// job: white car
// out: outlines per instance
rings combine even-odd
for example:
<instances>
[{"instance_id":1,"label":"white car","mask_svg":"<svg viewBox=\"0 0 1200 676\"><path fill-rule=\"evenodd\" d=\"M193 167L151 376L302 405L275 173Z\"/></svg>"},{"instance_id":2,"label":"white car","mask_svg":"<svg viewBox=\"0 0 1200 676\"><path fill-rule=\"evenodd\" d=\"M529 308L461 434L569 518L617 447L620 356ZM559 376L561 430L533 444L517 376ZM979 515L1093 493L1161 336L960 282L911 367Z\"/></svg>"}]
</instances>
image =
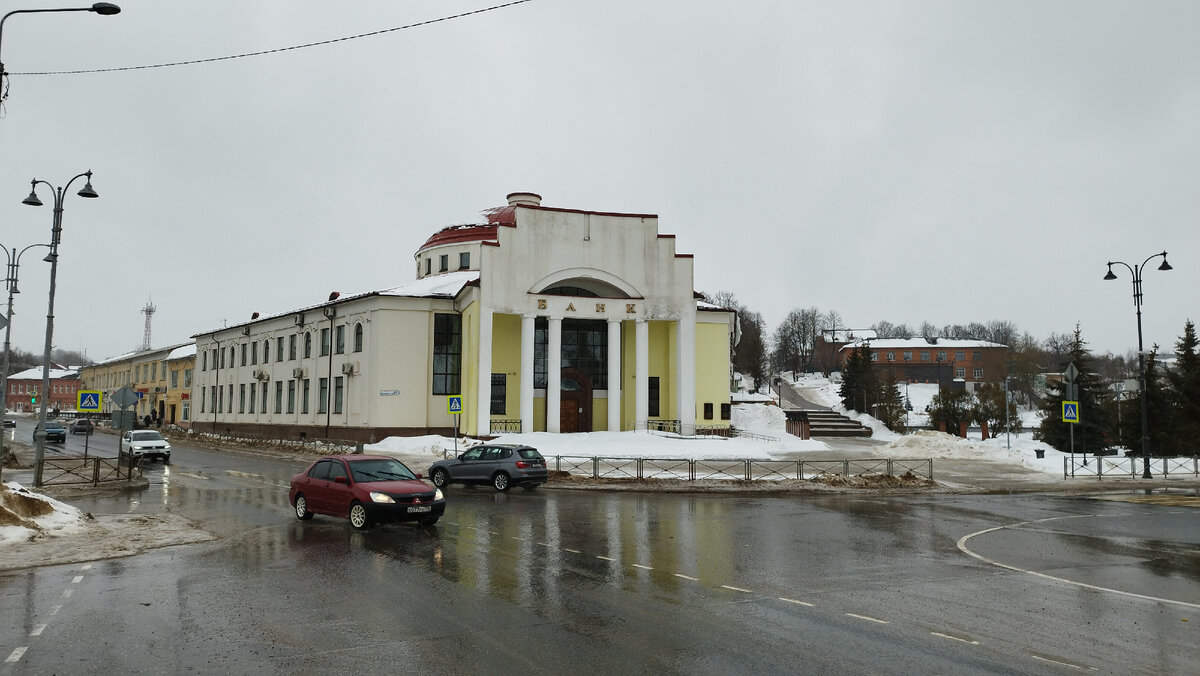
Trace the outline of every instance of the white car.
<instances>
[{"instance_id":1,"label":"white car","mask_svg":"<svg viewBox=\"0 0 1200 676\"><path fill-rule=\"evenodd\" d=\"M119 443L119 455L122 461L127 456L131 456L136 459L151 459L156 458L161 459L164 464L170 464L171 445L159 432L151 430L134 430L125 432L122 436Z\"/></svg>"}]
</instances>

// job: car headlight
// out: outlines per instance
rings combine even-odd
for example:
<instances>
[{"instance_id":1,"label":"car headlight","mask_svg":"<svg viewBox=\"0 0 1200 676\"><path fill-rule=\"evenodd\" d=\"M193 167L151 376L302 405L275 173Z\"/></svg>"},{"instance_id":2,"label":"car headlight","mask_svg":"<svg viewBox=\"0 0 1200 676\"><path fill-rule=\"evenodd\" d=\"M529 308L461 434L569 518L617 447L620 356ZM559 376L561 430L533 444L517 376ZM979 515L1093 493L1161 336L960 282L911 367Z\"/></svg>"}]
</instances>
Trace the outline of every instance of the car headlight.
<instances>
[{"instance_id":1,"label":"car headlight","mask_svg":"<svg viewBox=\"0 0 1200 676\"><path fill-rule=\"evenodd\" d=\"M442 489L435 489L435 500L440 500L444 499L444 496L441 490Z\"/></svg>"},{"instance_id":2,"label":"car headlight","mask_svg":"<svg viewBox=\"0 0 1200 676\"><path fill-rule=\"evenodd\" d=\"M395 501L391 496L385 493L377 492L371 492L369 496L373 502L380 503L394 503Z\"/></svg>"}]
</instances>

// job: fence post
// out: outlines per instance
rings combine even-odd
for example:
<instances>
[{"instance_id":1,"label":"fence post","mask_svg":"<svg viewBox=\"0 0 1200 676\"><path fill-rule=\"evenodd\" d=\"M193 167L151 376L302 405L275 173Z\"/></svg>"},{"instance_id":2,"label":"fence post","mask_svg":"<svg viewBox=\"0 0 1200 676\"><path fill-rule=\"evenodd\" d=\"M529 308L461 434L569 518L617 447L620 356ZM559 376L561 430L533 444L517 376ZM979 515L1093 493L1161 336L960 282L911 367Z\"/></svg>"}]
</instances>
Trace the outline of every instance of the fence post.
<instances>
[{"instance_id":1,"label":"fence post","mask_svg":"<svg viewBox=\"0 0 1200 676\"><path fill-rule=\"evenodd\" d=\"M931 458L927 460L929 469L928 470L928 476L931 481L934 477L933 474L933 459Z\"/></svg>"},{"instance_id":2,"label":"fence post","mask_svg":"<svg viewBox=\"0 0 1200 676\"><path fill-rule=\"evenodd\" d=\"M889 458L886 462L886 470L887 476L891 477L894 476L893 464L893 460Z\"/></svg>"},{"instance_id":3,"label":"fence post","mask_svg":"<svg viewBox=\"0 0 1200 676\"><path fill-rule=\"evenodd\" d=\"M97 486L99 482L100 466L100 462L99 457L93 457L93 486Z\"/></svg>"},{"instance_id":4,"label":"fence post","mask_svg":"<svg viewBox=\"0 0 1200 676\"><path fill-rule=\"evenodd\" d=\"M850 462L849 459L843 459L843 476L848 477L850 476L850 471L849 466Z\"/></svg>"},{"instance_id":5,"label":"fence post","mask_svg":"<svg viewBox=\"0 0 1200 676\"><path fill-rule=\"evenodd\" d=\"M1104 459L1101 455L1096 458L1096 462L1097 476L1098 480L1102 480L1103 476L1103 469Z\"/></svg>"},{"instance_id":6,"label":"fence post","mask_svg":"<svg viewBox=\"0 0 1200 676\"><path fill-rule=\"evenodd\" d=\"M599 476L599 457L593 457L593 478L598 480Z\"/></svg>"},{"instance_id":7,"label":"fence post","mask_svg":"<svg viewBox=\"0 0 1200 676\"><path fill-rule=\"evenodd\" d=\"M797 480L803 480L803 460L798 460L797 463L797 477L796 475Z\"/></svg>"},{"instance_id":8,"label":"fence post","mask_svg":"<svg viewBox=\"0 0 1200 676\"><path fill-rule=\"evenodd\" d=\"M751 461L748 459L744 460L745 474L745 479L747 482L752 481L752 474Z\"/></svg>"},{"instance_id":9,"label":"fence post","mask_svg":"<svg viewBox=\"0 0 1200 676\"><path fill-rule=\"evenodd\" d=\"M689 481L695 481L696 479L695 462L694 458L688 461L689 469Z\"/></svg>"},{"instance_id":10,"label":"fence post","mask_svg":"<svg viewBox=\"0 0 1200 676\"><path fill-rule=\"evenodd\" d=\"M643 477L643 459L639 457L636 461L636 467L637 477L640 481Z\"/></svg>"}]
</instances>

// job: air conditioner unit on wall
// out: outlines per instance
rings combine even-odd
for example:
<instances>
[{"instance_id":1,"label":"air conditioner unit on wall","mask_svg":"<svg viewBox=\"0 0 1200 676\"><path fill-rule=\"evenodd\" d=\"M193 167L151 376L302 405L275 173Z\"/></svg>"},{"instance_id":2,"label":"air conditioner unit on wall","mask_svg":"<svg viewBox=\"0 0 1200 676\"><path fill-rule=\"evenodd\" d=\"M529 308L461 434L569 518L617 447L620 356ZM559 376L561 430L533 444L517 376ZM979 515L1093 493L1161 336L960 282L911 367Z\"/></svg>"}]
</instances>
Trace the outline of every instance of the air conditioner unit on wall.
<instances>
[{"instance_id":1,"label":"air conditioner unit on wall","mask_svg":"<svg viewBox=\"0 0 1200 676\"><path fill-rule=\"evenodd\" d=\"M291 375L295 378L304 378L304 368L294 368Z\"/></svg>"},{"instance_id":2,"label":"air conditioner unit on wall","mask_svg":"<svg viewBox=\"0 0 1200 676\"><path fill-rule=\"evenodd\" d=\"M342 373L346 375L353 375L356 371L356 363L347 362L347 363L342 364Z\"/></svg>"},{"instance_id":3,"label":"air conditioner unit on wall","mask_svg":"<svg viewBox=\"0 0 1200 676\"><path fill-rule=\"evenodd\" d=\"M269 380L270 376L269 372L264 369L259 369L254 372L254 377L258 380Z\"/></svg>"},{"instance_id":4,"label":"air conditioner unit on wall","mask_svg":"<svg viewBox=\"0 0 1200 676\"><path fill-rule=\"evenodd\" d=\"M243 335L248 336L250 333L250 328L251 327L247 326L242 328L242 333Z\"/></svg>"},{"instance_id":5,"label":"air conditioner unit on wall","mask_svg":"<svg viewBox=\"0 0 1200 676\"><path fill-rule=\"evenodd\" d=\"M294 323L297 325L304 325L304 313L298 313L294 315Z\"/></svg>"}]
</instances>

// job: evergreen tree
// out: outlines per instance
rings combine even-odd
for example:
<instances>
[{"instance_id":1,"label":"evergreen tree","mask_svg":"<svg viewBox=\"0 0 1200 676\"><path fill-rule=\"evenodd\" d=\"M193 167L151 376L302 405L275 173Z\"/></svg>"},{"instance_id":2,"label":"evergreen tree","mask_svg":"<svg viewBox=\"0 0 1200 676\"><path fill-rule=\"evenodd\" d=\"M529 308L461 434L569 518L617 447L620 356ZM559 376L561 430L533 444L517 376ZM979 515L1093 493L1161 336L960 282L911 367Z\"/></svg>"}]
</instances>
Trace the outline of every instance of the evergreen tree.
<instances>
[{"instance_id":1,"label":"evergreen tree","mask_svg":"<svg viewBox=\"0 0 1200 676\"><path fill-rule=\"evenodd\" d=\"M976 402L974 414L975 420L980 423L986 423L991 435L997 435L1004 431L1006 422L1006 393L1002 386L992 383L985 383L975 392ZM1008 411L1007 422L1011 427L1010 432L1019 433L1022 427L1017 406L1014 402L1007 402Z\"/></svg>"},{"instance_id":2,"label":"evergreen tree","mask_svg":"<svg viewBox=\"0 0 1200 676\"><path fill-rule=\"evenodd\" d=\"M1070 451L1071 425L1074 426L1074 449L1076 453L1094 452L1109 448L1115 440L1115 431L1105 401L1109 397L1108 389L1094 367L1092 355L1081 335L1078 324L1067 348L1067 362L1074 364L1078 372L1075 382L1079 405L1079 423L1065 423L1062 419L1062 402L1068 399L1067 382L1049 383L1041 410L1042 421L1034 437L1063 452Z\"/></svg>"},{"instance_id":3,"label":"evergreen tree","mask_svg":"<svg viewBox=\"0 0 1200 676\"><path fill-rule=\"evenodd\" d=\"M889 430L898 431L903 428L906 417L905 401L898 385L891 370L886 370L880 379L875 417L881 421Z\"/></svg>"},{"instance_id":4,"label":"evergreen tree","mask_svg":"<svg viewBox=\"0 0 1200 676\"><path fill-rule=\"evenodd\" d=\"M937 429L941 423L945 423L945 431L958 437L961 423L970 423L975 417L975 402L972 394L964 390L940 389L926 408L931 424Z\"/></svg>"},{"instance_id":5,"label":"evergreen tree","mask_svg":"<svg viewBox=\"0 0 1200 676\"><path fill-rule=\"evenodd\" d=\"M864 413L869 413L873 404L879 401L879 389L877 375L871 361L869 347L864 343L851 352L843 369L843 378L839 393L843 406L849 410L857 410Z\"/></svg>"},{"instance_id":6,"label":"evergreen tree","mask_svg":"<svg viewBox=\"0 0 1200 676\"><path fill-rule=\"evenodd\" d=\"M1184 333L1175 345L1175 364L1167 379L1170 385L1173 413L1173 423L1171 431L1172 442L1177 455L1200 455L1200 356L1197 352L1197 338L1194 323L1189 319L1185 325Z\"/></svg>"}]
</instances>

